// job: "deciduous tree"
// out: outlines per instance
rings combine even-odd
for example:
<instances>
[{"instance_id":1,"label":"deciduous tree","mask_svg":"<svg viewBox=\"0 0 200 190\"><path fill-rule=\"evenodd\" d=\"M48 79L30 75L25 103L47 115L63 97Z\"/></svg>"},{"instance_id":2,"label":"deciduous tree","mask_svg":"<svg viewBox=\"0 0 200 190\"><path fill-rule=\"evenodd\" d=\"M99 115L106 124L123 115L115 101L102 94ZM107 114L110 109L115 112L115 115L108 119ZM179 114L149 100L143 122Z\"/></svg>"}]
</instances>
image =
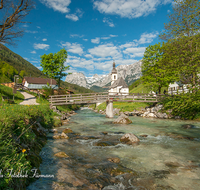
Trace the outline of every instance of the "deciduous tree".
<instances>
[{"instance_id":1,"label":"deciduous tree","mask_svg":"<svg viewBox=\"0 0 200 190\"><path fill-rule=\"evenodd\" d=\"M50 78L53 78L57 80L59 86L60 88L60 84L61 78L67 75L68 74L64 72L69 69L69 66L65 66L64 63L66 62L67 56L67 52L64 48L59 51L60 52L55 53L45 54L41 56L41 65L43 69L42 72Z\"/></svg>"},{"instance_id":2,"label":"deciduous tree","mask_svg":"<svg viewBox=\"0 0 200 190\"><path fill-rule=\"evenodd\" d=\"M31 9L33 9L33 4L32 0L0 0L0 17L1 15L0 24L0 42L14 44L13 39L22 36L24 31L20 25L23 21L24 17L26 17Z\"/></svg>"},{"instance_id":3,"label":"deciduous tree","mask_svg":"<svg viewBox=\"0 0 200 190\"><path fill-rule=\"evenodd\" d=\"M164 66L162 61L164 52L163 53L163 49L161 43L157 43L159 44L151 45L150 45L146 48L142 62L143 62L142 67L142 78L144 85L153 90L159 92L160 95L161 91L162 86L163 87L167 87L169 83L172 79L173 75L166 70L165 66Z\"/></svg>"},{"instance_id":4,"label":"deciduous tree","mask_svg":"<svg viewBox=\"0 0 200 190\"><path fill-rule=\"evenodd\" d=\"M164 40L175 39L185 36L192 36L198 33L200 28L200 21L199 23L200 17L200 1L198 0L174 0L172 12L169 15L169 22L164 24L165 32L161 33L159 37Z\"/></svg>"}]
</instances>

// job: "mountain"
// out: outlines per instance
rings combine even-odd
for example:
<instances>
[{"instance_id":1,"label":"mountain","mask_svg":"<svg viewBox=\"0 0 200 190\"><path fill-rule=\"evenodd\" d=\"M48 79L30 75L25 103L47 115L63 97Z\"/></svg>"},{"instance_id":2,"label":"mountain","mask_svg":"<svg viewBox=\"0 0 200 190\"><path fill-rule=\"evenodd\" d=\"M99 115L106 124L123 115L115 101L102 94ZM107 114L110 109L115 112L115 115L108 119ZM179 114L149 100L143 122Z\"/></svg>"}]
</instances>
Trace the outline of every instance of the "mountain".
<instances>
[{"instance_id":1,"label":"mountain","mask_svg":"<svg viewBox=\"0 0 200 190\"><path fill-rule=\"evenodd\" d=\"M107 75L100 75L96 74L91 77L86 77L83 73L79 73L75 72L67 76L65 81L69 83L76 84L80 86L82 86L86 88L94 89L93 86L98 87L106 87L107 85L107 89L110 85L111 79L111 73L110 73ZM128 85L132 84L135 81L140 78L142 74L141 71L141 67L142 61L139 61L135 63L130 65L120 65L117 67L116 67L118 75L118 78L121 77L124 79L127 84Z\"/></svg>"}]
</instances>

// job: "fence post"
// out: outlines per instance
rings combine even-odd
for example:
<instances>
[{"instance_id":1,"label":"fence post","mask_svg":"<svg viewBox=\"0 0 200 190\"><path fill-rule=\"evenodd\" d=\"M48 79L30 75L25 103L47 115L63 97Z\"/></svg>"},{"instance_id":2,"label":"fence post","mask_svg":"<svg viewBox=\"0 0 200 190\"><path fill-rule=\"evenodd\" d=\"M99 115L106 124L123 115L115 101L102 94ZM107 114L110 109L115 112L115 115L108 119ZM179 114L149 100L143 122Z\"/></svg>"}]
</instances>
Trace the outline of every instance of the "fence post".
<instances>
[{"instance_id":1,"label":"fence post","mask_svg":"<svg viewBox=\"0 0 200 190\"><path fill-rule=\"evenodd\" d=\"M50 99L51 103L51 108L53 106L52 103L52 95L51 97L51 101Z\"/></svg>"},{"instance_id":2,"label":"fence post","mask_svg":"<svg viewBox=\"0 0 200 190\"><path fill-rule=\"evenodd\" d=\"M67 102L67 94L66 96L66 104Z\"/></svg>"},{"instance_id":3,"label":"fence post","mask_svg":"<svg viewBox=\"0 0 200 190\"><path fill-rule=\"evenodd\" d=\"M81 95L81 103L83 101L82 94Z\"/></svg>"},{"instance_id":4,"label":"fence post","mask_svg":"<svg viewBox=\"0 0 200 190\"><path fill-rule=\"evenodd\" d=\"M145 103L146 101L146 93L145 95Z\"/></svg>"}]
</instances>

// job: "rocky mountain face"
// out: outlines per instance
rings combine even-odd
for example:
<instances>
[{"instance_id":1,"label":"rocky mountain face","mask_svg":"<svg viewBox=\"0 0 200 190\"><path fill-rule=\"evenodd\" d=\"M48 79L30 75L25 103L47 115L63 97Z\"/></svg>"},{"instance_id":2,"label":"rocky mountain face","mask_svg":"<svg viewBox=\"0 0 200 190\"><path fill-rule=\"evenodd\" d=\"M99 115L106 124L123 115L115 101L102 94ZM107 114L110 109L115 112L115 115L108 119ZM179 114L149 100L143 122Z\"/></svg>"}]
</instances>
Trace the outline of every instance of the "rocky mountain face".
<instances>
[{"instance_id":1,"label":"rocky mountain face","mask_svg":"<svg viewBox=\"0 0 200 190\"><path fill-rule=\"evenodd\" d=\"M96 86L103 87L107 85L111 82L111 73L110 73L107 75L101 75L95 74L94 76L90 77L86 77L83 73L79 73L75 72L67 76L65 81L69 83L76 84L80 86L82 86L86 88L91 88L92 86ZM121 65L117 67L116 67L118 75L118 78L121 77L126 81L127 85L129 85L136 80L141 77L142 73L141 72L141 66L142 62L140 61L130 65Z\"/></svg>"}]
</instances>

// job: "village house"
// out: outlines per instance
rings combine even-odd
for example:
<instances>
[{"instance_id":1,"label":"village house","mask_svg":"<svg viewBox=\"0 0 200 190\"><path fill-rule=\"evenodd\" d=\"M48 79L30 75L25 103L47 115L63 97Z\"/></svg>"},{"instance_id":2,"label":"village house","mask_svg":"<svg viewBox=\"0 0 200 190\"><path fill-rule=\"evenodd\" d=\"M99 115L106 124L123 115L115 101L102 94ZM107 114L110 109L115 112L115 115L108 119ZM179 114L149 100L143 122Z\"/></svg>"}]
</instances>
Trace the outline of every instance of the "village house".
<instances>
[{"instance_id":1,"label":"village house","mask_svg":"<svg viewBox=\"0 0 200 190\"><path fill-rule=\"evenodd\" d=\"M129 93L129 89L128 86L122 77L118 78L117 70L116 70L115 66L115 62L113 62L113 68L111 74L111 85L109 90L109 94L112 95L117 95L115 94L122 95L127 95Z\"/></svg>"},{"instance_id":2,"label":"village house","mask_svg":"<svg viewBox=\"0 0 200 190\"><path fill-rule=\"evenodd\" d=\"M58 87L57 83L55 79L42 78L30 77L24 77L22 83L23 86L32 91L36 91L40 90L44 87L48 87L48 85L51 86L52 89L58 89Z\"/></svg>"}]
</instances>

